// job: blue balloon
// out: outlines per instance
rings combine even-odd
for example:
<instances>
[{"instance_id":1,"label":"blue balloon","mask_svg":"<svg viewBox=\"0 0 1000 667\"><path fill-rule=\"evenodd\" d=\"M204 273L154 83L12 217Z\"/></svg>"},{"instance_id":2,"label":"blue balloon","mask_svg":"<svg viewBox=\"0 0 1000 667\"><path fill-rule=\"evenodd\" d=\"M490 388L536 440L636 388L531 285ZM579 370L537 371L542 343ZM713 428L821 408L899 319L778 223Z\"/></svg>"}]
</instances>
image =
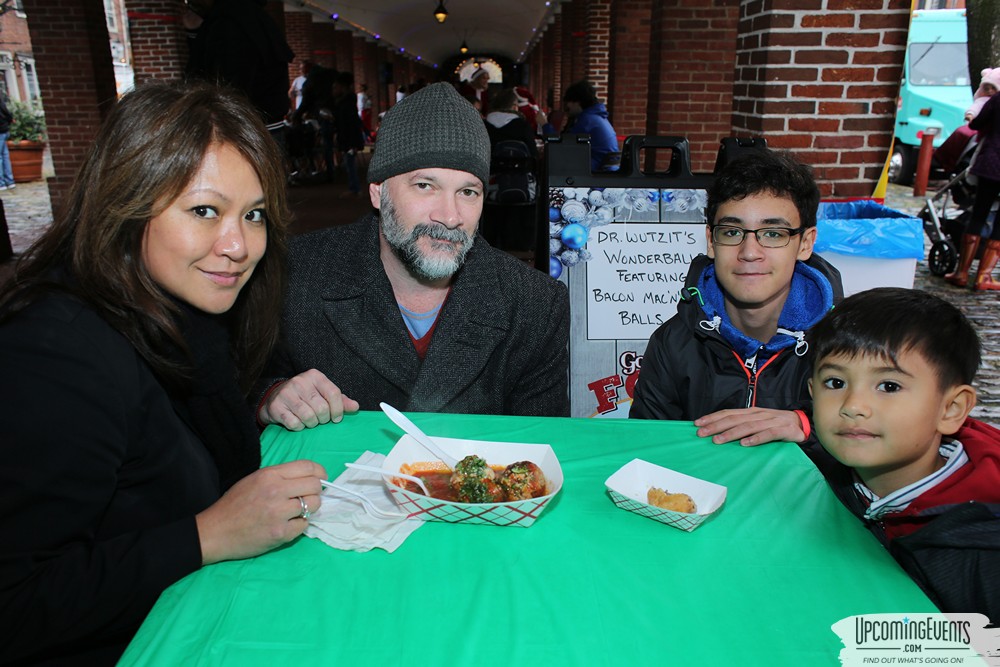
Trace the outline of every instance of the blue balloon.
<instances>
[{"instance_id":1,"label":"blue balloon","mask_svg":"<svg viewBox=\"0 0 1000 667\"><path fill-rule=\"evenodd\" d=\"M588 236L588 229L577 223L572 223L565 226L561 233L561 241L569 248L574 249L578 249L586 244Z\"/></svg>"},{"instance_id":2,"label":"blue balloon","mask_svg":"<svg viewBox=\"0 0 1000 667\"><path fill-rule=\"evenodd\" d=\"M552 278L557 279L559 278L563 270L563 266L560 260L556 257L550 257L550 267L549 271Z\"/></svg>"}]
</instances>

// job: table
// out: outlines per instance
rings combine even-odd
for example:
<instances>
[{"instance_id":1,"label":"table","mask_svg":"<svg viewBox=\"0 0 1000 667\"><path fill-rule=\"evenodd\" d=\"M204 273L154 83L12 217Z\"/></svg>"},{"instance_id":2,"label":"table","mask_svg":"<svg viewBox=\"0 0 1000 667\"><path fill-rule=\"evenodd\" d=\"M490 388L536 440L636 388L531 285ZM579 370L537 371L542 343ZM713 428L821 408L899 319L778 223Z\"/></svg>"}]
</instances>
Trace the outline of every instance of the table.
<instances>
[{"instance_id":1,"label":"table","mask_svg":"<svg viewBox=\"0 0 1000 667\"><path fill-rule=\"evenodd\" d=\"M486 656L485 665L836 665L841 643L830 626L854 614L937 611L871 535L841 506L798 446L781 442L755 448L713 444L696 436L692 423L412 413L410 417L430 435L552 445L566 475L563 489L534 525L528 528L427 523L393 553L340 551L305 536L260 558L209 565L165 590L122 659L121 665L472 665ZM726 502L718 514L690 534L620 509L610 501L603 483L615 470L636 457L729 487ZM387 453L402 433L381 413L348 414L342 423L291 434L271 425L262 436L264 465L309 457L325 465L332 478L365 450Z\"/></svg>"}]
</instances>

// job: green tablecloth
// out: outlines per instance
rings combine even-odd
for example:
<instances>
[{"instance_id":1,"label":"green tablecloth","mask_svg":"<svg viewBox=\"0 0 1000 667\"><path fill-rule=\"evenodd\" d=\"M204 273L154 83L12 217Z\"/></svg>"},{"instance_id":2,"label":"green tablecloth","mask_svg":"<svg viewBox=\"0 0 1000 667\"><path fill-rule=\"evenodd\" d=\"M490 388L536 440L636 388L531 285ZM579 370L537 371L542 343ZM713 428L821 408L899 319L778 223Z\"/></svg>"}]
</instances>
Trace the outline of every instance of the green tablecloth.
<instances>
[{"instance_id":1,"label":"green tablecloth","mask_svg":"<svg viewBox=\"0 0 1000 667\"><path fill-rule=\"evenodd\" d=\"M699 440L691 423L416 414L410 416L431 435L552 445L566 475L563 489L533 526L526 528L427 523L393 553L339 551L308 537L255 559L211 565L173 585L161 597L121 661L126 665L471 665L476 663L518 665L836 665L841 644L830 625L853 614L936 611L885 551L837 501L799 448L783 442L749 449ZM726 503L717 515L690 534L614 507L603 483L617 469L635 457L729 487ZM293 434L271 426L262 435L264 465L301 458L318 460L334 478L365 449L386 454L401 434L382 413L359 413L337 424Z\"/></svg>"}]
</instances>

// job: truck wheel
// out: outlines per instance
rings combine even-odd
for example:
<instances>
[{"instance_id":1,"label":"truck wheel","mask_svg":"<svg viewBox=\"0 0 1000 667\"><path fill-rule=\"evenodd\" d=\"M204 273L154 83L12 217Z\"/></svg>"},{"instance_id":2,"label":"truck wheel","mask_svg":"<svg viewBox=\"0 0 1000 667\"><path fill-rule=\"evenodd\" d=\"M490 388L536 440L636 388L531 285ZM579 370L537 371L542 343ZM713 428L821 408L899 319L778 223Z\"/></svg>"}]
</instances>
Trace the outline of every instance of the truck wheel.
<instances>
[{"instance_id":1,"label":"truck wheel","mask_svg":"<svg viewBox=\"0 0 1000 667\"><path fill-rule=\"evenodd\" d=\"M909 145L901 144L898 140L894 143L893 152L890 161L888 173L888 180L890 182L902 185L911 185L915 174L915 152Z\"/></svg>"}]
</instances>

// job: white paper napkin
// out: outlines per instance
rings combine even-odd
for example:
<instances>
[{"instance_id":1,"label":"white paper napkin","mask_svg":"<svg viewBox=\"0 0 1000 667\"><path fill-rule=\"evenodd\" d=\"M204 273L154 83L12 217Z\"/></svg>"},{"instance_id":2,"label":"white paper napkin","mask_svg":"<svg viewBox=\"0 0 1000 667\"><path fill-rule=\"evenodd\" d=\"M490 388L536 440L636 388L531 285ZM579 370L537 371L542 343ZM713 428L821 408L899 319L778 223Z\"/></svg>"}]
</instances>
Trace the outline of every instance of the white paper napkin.
<instances>
[{"instance_id":1,"label":"white paper napkin","mask_svg":"<svg viewBox=\"0 0 1000 667\"><path fill-rule=\"evenodd\" d=\"M391 553L401 545L410 534L424 524L420 519L386 518L371 515L360 500L338 492L334 489L324 489L322 497L322 504L318 511L311 515L305 534L338 549L365 552L377 547ZM368 497L374 505L386 512L403 514L385 486L382 476L347 468L334 482ZM380 467L385 459L384 455L365 451L355 463Z\"/></svg>"}]
</instances>

